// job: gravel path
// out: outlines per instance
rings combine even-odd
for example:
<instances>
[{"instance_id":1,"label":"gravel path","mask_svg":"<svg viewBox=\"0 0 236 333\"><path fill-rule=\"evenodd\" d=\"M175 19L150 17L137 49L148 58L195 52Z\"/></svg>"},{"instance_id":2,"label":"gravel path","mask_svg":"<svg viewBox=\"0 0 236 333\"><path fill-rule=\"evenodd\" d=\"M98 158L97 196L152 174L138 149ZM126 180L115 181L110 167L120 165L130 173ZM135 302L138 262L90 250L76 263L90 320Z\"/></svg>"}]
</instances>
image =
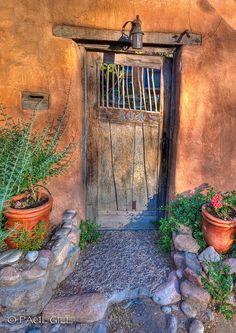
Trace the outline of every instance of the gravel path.
<instances>
[{"instance_id":1,"label":"gravel path","mask_svg":"<svg viewBox=\"0 0 236 333\"><path fill-rule=\"evenodd\" d=\"M127 290L132 290L139 289L148 294L165 280L167 275L173 268L172 260L170 256L159 251L157 246L158 236L155 230L149 231L104 231L102 238L97 244L90 245L82 252L75 271L63 282L55 293L55 297L72 295L80 293L91 292L95 291L110 294Z\"/></svg>"}]
</instances>

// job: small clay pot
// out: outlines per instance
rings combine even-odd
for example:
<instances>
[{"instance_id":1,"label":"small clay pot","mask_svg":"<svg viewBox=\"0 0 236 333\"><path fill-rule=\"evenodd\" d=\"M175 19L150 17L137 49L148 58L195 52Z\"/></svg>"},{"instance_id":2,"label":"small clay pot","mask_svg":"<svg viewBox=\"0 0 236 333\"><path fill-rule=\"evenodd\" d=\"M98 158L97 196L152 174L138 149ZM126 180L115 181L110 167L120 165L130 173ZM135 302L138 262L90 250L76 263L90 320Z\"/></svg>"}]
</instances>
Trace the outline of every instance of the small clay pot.
<instances>
[{"instance_id":1,"label":"small clay pot","mask_svg":"<svg viewBox=\"0 0 236 333\"><path fill-rule=\"evenodd\" d=\"M232 246L233 245L236 231L236 219L229 221L222 220L210 214L207 210L208 203L202 206L202 229L203 235L205 240L209 246L213 246L216 251L220 253L227 253ZM234 210L236 210L236 207L230 206Z\"/></svg>"},{"instance_id":2,"label":"small clay pot","mask_svg":"<svg viewBox=\"0 0 236 333\"><path fill-rule=\"evenodd\" d=\"M13 208L8 205L10 201L6 203L6 210L3 215L7 218L6 229L17 228L18 231L23 227L28 231L31 236L32 230L40 221L44 221L47 231L49 227L49 217L51 209L53 204L53 200L52 196L48 193L40 192L40 198L48 198L48 201L42 205L38 207L26 209L19 209ZM13 248L17 248L17 245L12 241L12 237L9 236L6 240L8 247ZM11 200L17 201L25 197L28 194L26 193L14 196Z\"/></svg>"}]
</instances>

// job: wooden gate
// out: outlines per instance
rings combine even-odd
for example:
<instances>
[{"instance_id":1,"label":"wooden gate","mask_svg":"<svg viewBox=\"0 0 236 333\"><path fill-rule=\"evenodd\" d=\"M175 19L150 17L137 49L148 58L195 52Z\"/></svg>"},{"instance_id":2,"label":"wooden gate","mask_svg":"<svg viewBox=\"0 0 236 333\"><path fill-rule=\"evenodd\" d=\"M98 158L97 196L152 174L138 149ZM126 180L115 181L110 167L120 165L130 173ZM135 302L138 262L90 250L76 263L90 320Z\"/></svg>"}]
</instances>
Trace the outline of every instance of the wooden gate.
<instances>
[{"instance_id":1,"label":"wooden gate","mask_svg":"<svg viewBox=\"0 0 236 333\"><path fill-rule=\"evenodd\" d=\"M168 170L168 155L171 77L171 60L166 58L148 56L95 52L87 52L86 71L86 91L85 124L86 152L86 181L87 219L95 219L103 228L116 229L120 228L135 229L143 229L152 227L151 221L157 220L161 215L157 208L165 202Z\"/></svg>"}]
</instances>

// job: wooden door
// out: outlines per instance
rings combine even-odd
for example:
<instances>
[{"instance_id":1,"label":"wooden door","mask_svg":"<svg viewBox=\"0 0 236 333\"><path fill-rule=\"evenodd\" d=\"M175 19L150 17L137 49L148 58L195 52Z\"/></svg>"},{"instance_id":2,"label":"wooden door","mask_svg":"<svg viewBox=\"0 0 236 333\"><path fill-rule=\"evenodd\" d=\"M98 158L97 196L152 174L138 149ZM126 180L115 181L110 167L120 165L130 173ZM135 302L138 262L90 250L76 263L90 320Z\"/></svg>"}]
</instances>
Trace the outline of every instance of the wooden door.
<instances>
[{"instance_id":1,"label":"wooden door","mask_svg":"<svg viewBox=\"0 0 236 333\"><path fill-rule=\"evenodd\" d=\"M171 80L171 60L157 57L97 52L87 52L86 71L86 90L87 100L85 109L86 139L86 180L87 202L87 219L96 219L102 228L115 229L123 228L128 229L144 229L153 227L151 221L157 220L161 215L157 208L163 204L166 196L168 148L168 136Z\"/></svg>"}]
</instances>

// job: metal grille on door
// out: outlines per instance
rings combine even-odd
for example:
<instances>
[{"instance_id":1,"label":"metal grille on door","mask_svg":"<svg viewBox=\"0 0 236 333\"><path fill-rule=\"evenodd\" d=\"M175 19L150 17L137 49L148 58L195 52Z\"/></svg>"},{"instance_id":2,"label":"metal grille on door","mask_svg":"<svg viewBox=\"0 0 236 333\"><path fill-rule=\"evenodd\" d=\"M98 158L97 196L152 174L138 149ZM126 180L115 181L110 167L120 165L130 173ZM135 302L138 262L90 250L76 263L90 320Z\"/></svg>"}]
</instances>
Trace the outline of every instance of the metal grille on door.
<instances>
[{"instance_id":1,"label":"metal grille on door","mask_svg":"<svg viewBox=\"0 0 236 333\"><path fill-rule=\"evenodd\" d=\"M142 123L149 119L155 120L159 121L159 117L155 116L153 118L152 113L160 113L160 69L113 64L101 63L103 64L99 64L99 89L100 87L99 96L100 94L99 103L100 110L99 114L100 118L110 118L110 120L125 122L133 122ZM112 115L112 109L114 110Z\"/></svg>"}]
</instances>

